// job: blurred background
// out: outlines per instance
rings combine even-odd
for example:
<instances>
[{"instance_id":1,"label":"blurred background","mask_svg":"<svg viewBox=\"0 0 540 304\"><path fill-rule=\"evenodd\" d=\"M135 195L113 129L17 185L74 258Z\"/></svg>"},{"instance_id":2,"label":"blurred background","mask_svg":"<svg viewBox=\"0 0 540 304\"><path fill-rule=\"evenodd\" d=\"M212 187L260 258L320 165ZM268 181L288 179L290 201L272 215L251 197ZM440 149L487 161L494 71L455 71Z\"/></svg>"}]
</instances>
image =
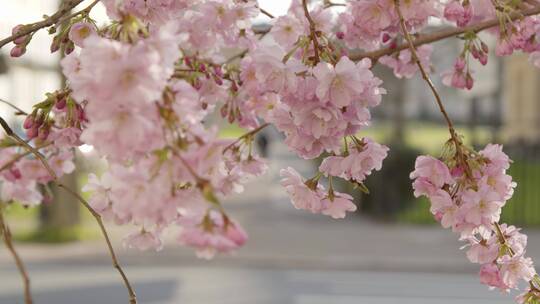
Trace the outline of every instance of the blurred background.
<instances>
[{"instance_id":1,"label":"blurred background","mask_svg":"<svg viewBox=\"0 0 540 304\"><path fill-rule=\"evenodd\" d=\"M267 128L258 138L260 152L269 159L270 169L267 175L249 184L244 194L227 199L226 207L243 224L250 235L248 245L233 256L220 256L212 261L197 260L192 250L176 245L173 234L162 252L140 252L122 248L121 240L129 228L107 225L121 261L138 292L140 303L258 303L342 303L511 303L513 295L501 295L478 283L477 266L469 263L455 235L436 224L429 213L429 202L413 198L408 174L412 171L416 155L429 153L436 156L449 135L431 95L420 78L397 80L388 69L377 65L376 74L383 79L389 93L375 110L373 126L360 133L392 147L382 171L374 173L366 182L372 194L365 196L353 189L348 189L355 197L360 210L340 221L295 210L279 184L279 168L292 166L306 176L312 175L319 162L301 160L289 152L277 131ZM522 226L529 235L528 255L540 262L540 109L539 72L528 63L526 55L517 54L503 59L492 57L487 67L476 68L474 90L463 92L441 86L439 77L434 77L449 113L467 143L479 148L489 142L503 143L514 161L510 171L518 185L514 196L503 209L503 221ZM97 226L85 210L80 209L77 202L59 193L54 203L27 210L14 206L8 210L8 221L13 231L21 255L28 265L33 284L36 303L125 303L127 298L119 278L112 267ZM59 57L48 54L50 39L43 30L35 36L26 55L16 61L8 57L9 48L0 50L0 98L12 102L27 111L48 92L60 88L62 81L59 68ZM38 21L44 13L52 13L59 5L58 1L21 0L17 1L0 0L0 37L8 37L14 24ZM0 245L0 304L22 303L20 278L7 251ZM80 189L88 172L99 170L100 162L89 145L78 150L79 170L65 178L63 182ZM461 48L459 39L436 43L433 57L433 76L451 67ZM260 6L277 15L285 14L290 1L259 0ZM14 127L20 120L9 107L0 104L0 116L9 118ZM222 137L237 137L245 131L225 125ZM99 5L92 14L99 20L106 20L104 10ZM255 20L257 27L268 27L267 20L262 15ZM432 23L433 30L443 25Z\"/></svg>"}]
</instances>

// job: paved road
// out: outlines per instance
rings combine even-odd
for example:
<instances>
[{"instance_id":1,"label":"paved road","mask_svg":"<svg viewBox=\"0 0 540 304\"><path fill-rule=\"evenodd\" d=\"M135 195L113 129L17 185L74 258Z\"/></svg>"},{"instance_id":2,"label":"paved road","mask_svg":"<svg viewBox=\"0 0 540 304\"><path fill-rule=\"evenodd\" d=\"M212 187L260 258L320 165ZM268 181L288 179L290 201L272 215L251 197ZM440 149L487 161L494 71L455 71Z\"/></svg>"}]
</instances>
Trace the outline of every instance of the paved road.
<instances>
[{"instance_id":1,"label":"paved road","mask_svg":"<svg viewBox=\"0 0 540 304\"><path fill-rule=\"evenodd\" d=\"M512 296L492 292L480 284L471 276L456 274L398 273L330 271L241 269L209 267L130 267L129 272L139 295L140 303L155 304L347 304L493 304L512 303ZM36 267L32 268L35 299L37 304L107 304L126 303L126 294L114 272L110 268L98 267L67 267L59 266ZM0 286L0 304L13 304L22 303L18 280L2 280ZM0 268L0 278L11 278L18 275L10 270Z\"/></svg>"}]
</instances>

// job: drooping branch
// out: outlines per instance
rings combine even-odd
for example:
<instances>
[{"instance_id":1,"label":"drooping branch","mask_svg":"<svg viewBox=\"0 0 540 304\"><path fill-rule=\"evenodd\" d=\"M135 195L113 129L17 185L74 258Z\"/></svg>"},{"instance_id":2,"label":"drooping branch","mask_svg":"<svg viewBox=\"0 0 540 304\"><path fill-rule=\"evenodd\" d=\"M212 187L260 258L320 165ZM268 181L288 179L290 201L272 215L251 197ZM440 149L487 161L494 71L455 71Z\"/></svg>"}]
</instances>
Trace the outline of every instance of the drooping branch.
<instances>
[{"instance_id":1,"label":"drooping branch","mask_svg":"<svg viewBox=\"0 0 540 304\"><path fill-rule=\"evenodd\" d=\"M137 300L135 292L119 263L106 229L104 225L100 214L97 213L82 196L59 181L57 176L53 169L51 168L46 159L37 149L33 147L21 138L15 133L13 131L4 119L0 116L0 124L8 136L10 137L20 144L38 159L46 169L53 179L52 183L58 187L63 189L78 200L93 216L98 224L107 244L108 250L111 257L113 266L119 273L128 291L130 304L136 304Z\"/></svg>"},{"instance_id":2,"label":"drooping branch","mask_svg":"<svg viewBox=\"0 0 540 304\"><path fill-rule=\"evenodd\" d=\"M0 206L0 233L4 241L5 246L13 257L15 261L16 266L22 278L23 282L24 298L25 304L32 304L33 302L31 292L30 279L28 273L24 264L13 244L11 232L5 219L3 212L1 204Z\"/></svg>"},{"instance_id":3,"label":"drooping branch","mask_svg":"<svg viewBox=\"0 0 540 304\"><path fill-rule=\"evenodd\" d=\"M14 34L4 39L0 40L0 48L9 43L19 38L33 33L39 30L53 25L61 21L63 17L70 13L70 11L82 2L84 0L68 0L63 3L61 8L55 13L44 20L30 24L25 26ZM90 5L95 5L94 3Z\"/></svg>"},{"instance_id":4,"label":"drooping branch","mask_svg":"<svg viewBox=\"0 0 540 304\"><path fill-rule=\"evenodd\" d=\"M403 15L400 6L400 0L394 0L396 13L398 14L401 31L404 36L407 43L406 44L410 51L413 59L418 67L423 78L430 88L435 98L437 104L447 123L451 138L454 142L456 147L456 152L458 157L463 157L460 147L460 141L454 128L451 120L446 111L439 94L418 57L414 43L410 34L407 29ZM498 222L494 222L493 225L495 229L499 243L502 245L506 245L506 239ZM537 290L535 283L539 278L536 273L532 280L528 282L531 288L532 289ZM467 164L464 172L468 177L472 177ZM510 247L510 255L513 256L514 254L513 250Z\"/></svg>"},{"instance_id":5,"label":"drooping branch","mask_svg":"<svg viewBox=\"0 0 540 304\"><path fill-rule=\"evenodd\" d=\"M412 57L414 61L418 67L422 77L428 85L430 89L433 94L440 111L442 114L448 126L449 131L453 141L458 144L459 140L458 138L452 122L443 104L440 96L428 74L422 64L416 51L416 47L412 38L406 27L405 21L400 8L400 4L399 0L394 1L399 20L402 33L404 35L406 42L406 47L410 50Z\"/></svg>"}]
</instances>

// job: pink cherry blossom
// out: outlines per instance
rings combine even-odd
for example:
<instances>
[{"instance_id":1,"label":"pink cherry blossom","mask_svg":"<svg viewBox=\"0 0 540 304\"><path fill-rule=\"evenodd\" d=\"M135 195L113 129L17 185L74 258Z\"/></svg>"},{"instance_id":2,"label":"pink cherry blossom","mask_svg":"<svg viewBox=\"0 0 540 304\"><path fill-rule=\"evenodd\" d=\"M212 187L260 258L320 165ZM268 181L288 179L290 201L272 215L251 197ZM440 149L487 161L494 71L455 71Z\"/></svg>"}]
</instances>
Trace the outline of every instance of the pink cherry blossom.
<instances>
[{"instance_id":1,"label":"pink cherry blossom","mask_svg":"<svg viewBox=\"0 0 540 304\"><path fill-rule=\"evenodd\" d=\"M281 45L288 47L292 46L298 39L301 34L303 34L302 24L299 20L292 16L281 16L276 19L273 25L270 33L275 40Z\"/></svg>"},{"instance_id":2,"label":"pink cherry blossom","mask_svg":"<svg viewBox=\"0 0 540 304\"><path fill-rule=\"evenodd\" d=\"M162 249L163 247L162 241L158 233L144 230L132 233L125 237L123 242L125 247L134 248L144 251L151 249L158 251Z\"/></svg>"},{"instance_id":3,"label":"pink cherry blossom","mask_svg":"<svg viewBox=\"0 0 540 304\"><path fill-rule=\"evenodd\" d=\"M295 208L298 209L308 210L314 213L319 213L323 209L322 196L322 188L316 185L316 189L310 189L306 184L303 178L293 168L289 167L285 169L280 170L280 176L282 177L281 184L286 190Z\"/></svg>"},{"instance_id":4,"label":"pink cherry blossom","mask_svg":"<svg viewBox=\"0 0 540 304\"><path fill-rule=\"evenodd\" d=\"M500 272L501 278L505 285L509 288L517 288L519 280L530 281L536 273L531 259L520 256L509 257L507 254L498 260L501 265Z\"/></svg>"},{"instance_id":5,"label":"pink cherry blossom","mask_svg":"<svg viewBox=\"0 0 540 304\"><path fill-rule=\"evenodd\" d=\"M388 148L369 139L365 138L363 141L363 145L361 148L352 143L349 147L349 155L344 157L336 156L331 156L324 159L319 168L320 171L325 173L328 175L336 176L362 183L368 175L370 175L373 170L380 170L382 166L382 161L387 157Z\"/></svg>"},{"instance_id":6,"label":"pink cherry blossom","mask_svg":"<svg viewBox=\"0 0 540 304\"><path fill-rule=\"evenodd\" d=\"M420 178L425 178L435 186L437 187L441 187L446 184L452 184L454 181L447 166L441 161L437 159L430 156L419 156L416 160L415 165L415 169L410 175L411 179Z\"/></svg>"},{"instance_id":7,"label":"pink cherry blossom","mask_svg":"<svg viewBox=\"0 0 540 304\"><path fill-rule=\"evenodd\" d=\"M318 79L318 84L316 92L318 98L324 101L328 101L338 107L342 107L350 105L357 94L361 94L361 89L358 85L360 78L359 71L354 63L347 57L342 57L334 68L329 63L319 63L313 70L314 76Z\"/></svg>"},{"instance_id":8,"label":"pink cherry blossom","mask_svg":"<svg viewBox=\"0 0 540 304\"><path fill-rule=\"evenodd\" d=\"M80 47L82 47L85 40L88 37L96 34L96 30L94 25L88 22L79 22L72 25L69 32L69 39L76 45Z\"/></svg>"},{"instance_id":9,"label":"pink cherry blossom","mask_svg":"<svg viewBox=\"0 0 540 304\"><path fill-rule=\"evenodd\" d=\"M215 212L211 212L203 217L200 225L187 225L183 227L181 232L178 237L178 241L183 244L195 248L197 252L197 256L201 258L209 259L213 258L216 253L229 253L244 245L247 240L247 235L241 226L237 223Z\"/></svg>"},{"instance_id":10,"label":"pink cherry blossom","mask_svg":"<svg viewBox=\"0 0 540 304\"><path fill-rule=\"evenodd\" d=\"M496 264L492 263L488 263L481 266L479 274L480 278L480 282L493 288L497 288L501 290L505 291L509 288L502 279L499 269Z\"/></svg>"},{"instance_id":11,"label":"pink cherry blossom","mask_svg":"<svg viewBox=\"0 0 540 304\"><path fill-rule=\"evenodd\" d=\"M471 190L465 191L462 196L463 208L465 215L465 220L470 223L476 225L489 225L494 222L498 222L503 204L505 203L501 201L499 195L493 191L489 186L481 185L477 191Z\"/></svg>"},{"instance_id":12,"label":"pink cherry blossom","mask_svg":"<svg viewBox=\"0 0 540 304\"><path fill-rule=\"evenodd\" d=\"M347 212L353 212L357 209L356 205L352 202L353 198L349 194L334 192L335 197L331 198L325 198L322 202L323 206L325 206L321 213L330 216L335 219L340 219L345 217Z\"/></svg>"}]
</instances>

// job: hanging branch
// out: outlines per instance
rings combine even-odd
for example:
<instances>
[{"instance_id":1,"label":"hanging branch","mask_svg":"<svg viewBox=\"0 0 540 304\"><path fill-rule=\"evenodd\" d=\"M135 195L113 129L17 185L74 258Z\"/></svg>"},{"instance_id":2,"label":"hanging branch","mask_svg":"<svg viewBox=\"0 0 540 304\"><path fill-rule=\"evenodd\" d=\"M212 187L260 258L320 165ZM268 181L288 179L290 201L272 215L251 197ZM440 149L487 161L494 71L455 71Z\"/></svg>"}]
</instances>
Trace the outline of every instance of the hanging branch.
<instances>
[{"instance_id":1,"label":"hanging branch","mask_svg":"<svg viewBox=\"0 0 540 304\"><path fill-rule=\"evenodd\" d=\"M396 13L398 14L400 26L413 59L418 67L423 78L430 88L435 98L437 104L447 123L452 141L454 141L458 155L462 153L460 147L460 142L455 130L453 124L446 111L439 94L418 57L415 46L410 34L407 29L403 15L400 6L400 0L394 0ZM502 245L506 245L506 239L498 222L494 222L493 225L496 231L499 241ZM529 281L531 288L537 290L534 280L539 278L536 274L533 280ZM510 255L514 255L513 251L510 247ZM469 175L468 170L464 171Z\"/></svg>"},{"instance_id":2,"label":"hanging branch","mask_svg":"<svg viewBox=\"0 0 540 304\"><path fill-rule=\"evenodd\" d=\"M410 50L412 57L414 61L418 67L422 77L428 85L435 98L437 104L447 124L452 139L458 146L459 140L457 134L455 130L452 122L443 104L440 96L428 74L422 64L416 51L413 39L412 38L406 27L405 21L400 8L400 4L399 0L394 1L399 20L400 26L404 36L407 43L405 44Z\"/></svg>"},{"instance_id":3,"label":"hanging branch","mask_svg":"<svg viewBox=\"0 0 540 304\"><path fill-rule=\"evenodd\" d=\"M137 300L135 292L129 280L120 265L105 227L102 220L101 215L94 211L87 201L75 191L60 182L55 172L50 166L44 156L35 148L30 145L16 134L12 130L4 119L0 116L0 124L8 136L15 140L20 144L38 159L46 169L53 179L52 183L58 187L63 189L78 200L93 216L98 224L107 244L108 250L112 260L113 267L119 272L128 291L130 304L136 304Z\"/></svg>"},{"instance_id":4,"label":"hanging branch","mask_svg":"<svg viewBox=\"0 0 540 304\"><path fill-rule=\"evenodd\" d=\"M5 219L1 204L0 204L0 232L4 241L6 247L10 253L13 257L15 261L16 266L21 276L23 281L24 297L25 304L32 304L33 302L31 294L30 279L25 266L22 260L15 249L12 241L12 237L11 232Z\"/></svg>"}]
</instances>

